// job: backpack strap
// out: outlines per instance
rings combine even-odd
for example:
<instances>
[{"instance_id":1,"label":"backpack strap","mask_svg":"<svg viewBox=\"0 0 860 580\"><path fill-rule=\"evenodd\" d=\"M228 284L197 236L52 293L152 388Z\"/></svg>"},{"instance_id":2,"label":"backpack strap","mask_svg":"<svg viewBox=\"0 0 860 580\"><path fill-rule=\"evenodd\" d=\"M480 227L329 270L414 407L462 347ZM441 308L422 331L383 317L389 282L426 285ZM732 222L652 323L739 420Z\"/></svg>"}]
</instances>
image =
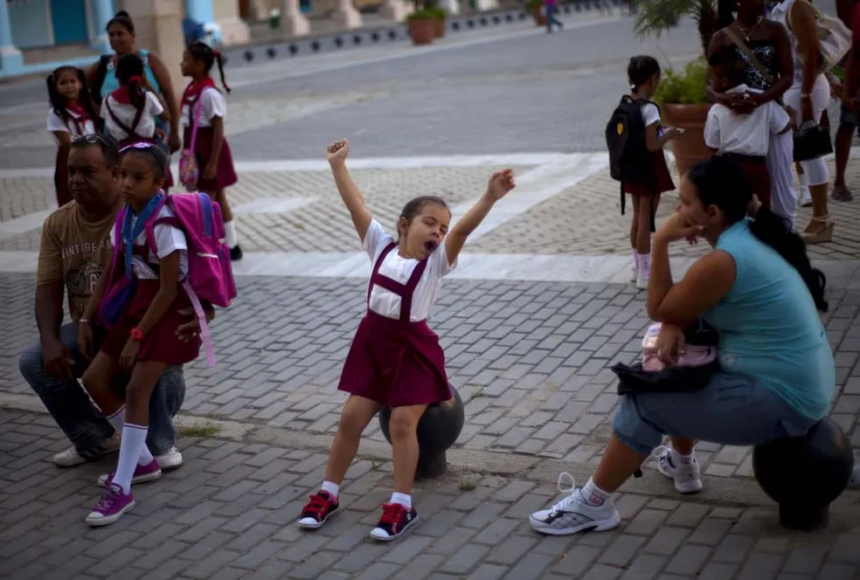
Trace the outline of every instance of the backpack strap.
<instances>
[{"instance_id":1,"label":"backpack strap","mask_svg":"<svg viewBox=\"0 0 860 580\"><path fill-rule=\"evenodd\" d=\"M108 98L105 98L105 105L109 115L116 125L127 134L128 138L146 139L137 133L136 134L136 129L142 117L145 106L137 110L136 114L132 122L132 126L129 127L121 121L118 118L113 112L110 106Z\"/></svg>"},{"instance_id":2,"label":"backpack strap","mask_svg":"<svg viewBox=\"0 0 860 580\"><path fill-rule=\"evenodd\" d=\"M200 330L200 335L206 354L208 366L214 366L216 363L214 349L212 345L211 336L206 318L206 314L198 297L187 279L182 282L182 287L185 291L191 302L199 322Z\"/></svg>"}]
</instances>

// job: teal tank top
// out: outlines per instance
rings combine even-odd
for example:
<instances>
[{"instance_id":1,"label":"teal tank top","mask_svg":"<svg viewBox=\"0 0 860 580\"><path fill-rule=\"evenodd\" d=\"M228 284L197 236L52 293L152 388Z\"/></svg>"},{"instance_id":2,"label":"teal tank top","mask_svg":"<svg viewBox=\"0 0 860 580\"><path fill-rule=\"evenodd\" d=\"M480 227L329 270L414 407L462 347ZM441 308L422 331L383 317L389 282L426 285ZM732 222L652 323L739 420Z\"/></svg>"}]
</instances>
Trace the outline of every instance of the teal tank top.
<instances>
[{"instance_id":1,"label":"teal tank top","mask_svg":"<svg viewBox=\"0 0 860 580\"><path fill-rule=\"evenodd\" d=\"M736 280L731 290L719 303L704 313L704 319L719 332L718 358L723 371L749 375L773 391L799 413L815 421L825 416L835 388L835 366L832 352L813 300L799 273L772 248L756 238L749 229L749 221L745 219L733 225L719 237L716 247L732 256L736 265Z\"/></svg>"},{"instance_id":2,"label":"teal tank top","mask_svg":"<svg viewBox=\"0 0 860 580\"><path fill-rule=\"evenodd\" d=\"M108 64L103 84L102 84L100 93L102 99L106 98L109 94L118 89L120 85L116 77L116 71L112 59ZM155 92L160 93L160 88L156 80L148 60L148 51L144 49L140 49L139 54L144 64L144 69L146 77Z\"/></svg>"}]
</instances>

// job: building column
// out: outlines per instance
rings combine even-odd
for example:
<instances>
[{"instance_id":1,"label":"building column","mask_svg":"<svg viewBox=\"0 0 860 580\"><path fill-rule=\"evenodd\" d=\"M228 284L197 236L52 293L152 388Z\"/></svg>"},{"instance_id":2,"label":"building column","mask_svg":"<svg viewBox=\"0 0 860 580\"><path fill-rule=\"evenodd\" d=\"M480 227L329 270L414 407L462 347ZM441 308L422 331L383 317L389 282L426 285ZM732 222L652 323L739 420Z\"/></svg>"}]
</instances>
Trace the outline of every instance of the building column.
<instances>
[{"instance_id":1,"label":"building column","mask_svg":"<svg viewBox=\"0 0 860 580\"><path fill-rule=\"evenodd\" d=\"M213 9L213 0L184 0L185 10L186 16L192 20L203 25L212 24L216 22Z\"/></svg>"},{"instance_id":2,"label":"building column","mask_svg":"<svg viewBox=\"0 0 860 580\"><path fill-rule=\"evenodd\" d=\"M248 43L250 39L250 31L246 22L240 16L238 0L210 0L213 7L214 17L220 30L221 43L225 46Z\"/></svg>"},{"instance_id":3,"label":"building column","mask_svg":"<svg viewBox=\"0 0 860 580\"><path fill-rule=\"evenodd\" d=\"M94 36L89 45L94 49L103 53L111 52L108 33L106 29L108 24L114 15L113 4L112 0L90 0L90 5L93 11L93 16Z\"/></svg>"},{"instance_id":4,"label":"building column","mask_svg":"<svg viewBox=\"0 0 860 580\"><path fill-rule=\"evenodd\" d=\"M459 0L439 0L437 4L438 7L443 9L450 15L458 15L460 11Z\"/></svg>"},{"instance_id":5,"label":"building column","mask_svg":"<svg viewBox=\"0 0 860 580\"><path fill-rule=\"evenodd\" d=\"M332 17L335 22L346 29L359 28L362 24L362 16L354 6L352 0L335 0L336 5Z\"/></svg>"},{"instance_id":6,"label":"building column","mask_svg":"<svg viewBox=\"0 0 860 580\"><path fill-rule=\"evenodd\" d=\"M409 12L409 9L403 0L385 0L379 11L380 15L395 22L402 22Z\"/></svg>"},{"instance_id":7,"label":"building column","mask_svg":"<svg viewBox=\"0 0 860 580\"><path fill-rule=\"evenodd\" d=\"M5 0L0 3L0 71L5 76L23 71L23 60L21 52L14 45L12 37L7 3Z\"/></svg>"},{"instance_id":8,"label":"building column","mask_svg":"<svg viewBox=\"0 0 860 580\"><path fill-rule=\"evenodd\" d=\"M308 19L300 10L298 0L282 0L281 4L280 25L280 30L283 35L288 36L301 36L310 33L310 24Z\"/></svg>"},{"instance_id":9,"label":"building column","mask_svg":"<svg viewBox=\"0 0 860 580\"><path fill-rule=\"evenodd\" d=\"M182 0L121 0L121 8L127 11L135 24L136 36L136 46L156 53L167 69L176 95L181 95L187 81L181 73L180 66L185 47L182 25L183 13Z\"/></svg>"}]
</instances>

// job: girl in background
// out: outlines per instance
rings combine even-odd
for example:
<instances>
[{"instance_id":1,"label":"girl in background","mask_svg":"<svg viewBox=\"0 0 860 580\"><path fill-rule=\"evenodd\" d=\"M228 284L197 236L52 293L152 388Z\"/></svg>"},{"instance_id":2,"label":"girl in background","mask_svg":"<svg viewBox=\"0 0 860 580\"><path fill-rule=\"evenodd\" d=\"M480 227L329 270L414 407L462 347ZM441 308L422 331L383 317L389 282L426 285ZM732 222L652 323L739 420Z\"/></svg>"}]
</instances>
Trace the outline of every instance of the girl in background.
<instances>
[{"instance_id":1,"label":"girl in background","mask_svg":"<svg viewBox=\"0 0 860 580\"><path fill-rule=\"evenodd\" d=\"M181 67L183 75L192 78L181 99L181 121L184 127L184 149L191 149L192 142L200 173L197 183L197 189L210 195L219 205L222 213L231 260L239 260L242 256L232 212L224 190L237 182L231 151L224 135L224 119L227 113L226 99L216 87L209 73L217 60L222 85L229 94L230 89L225 80L221 55L203 42L195 42L185 50Z\"/></svg>"},{"instance_id":2,"label":"girl in background","mask_svg":"<svg viewBox=\"0 0 860 580\"><path fill-rule=\"evenodd\" d=\"M71 143L77 137L96 133L102 122L95 112L89 97L85 74L81 69L69 66L61 66L45 79L51 106L47 114L47 131L53 135L58 147L54 177L57 203L60 208L72 200L68 190L67 161Z\"/></svg>"}]
</instances>

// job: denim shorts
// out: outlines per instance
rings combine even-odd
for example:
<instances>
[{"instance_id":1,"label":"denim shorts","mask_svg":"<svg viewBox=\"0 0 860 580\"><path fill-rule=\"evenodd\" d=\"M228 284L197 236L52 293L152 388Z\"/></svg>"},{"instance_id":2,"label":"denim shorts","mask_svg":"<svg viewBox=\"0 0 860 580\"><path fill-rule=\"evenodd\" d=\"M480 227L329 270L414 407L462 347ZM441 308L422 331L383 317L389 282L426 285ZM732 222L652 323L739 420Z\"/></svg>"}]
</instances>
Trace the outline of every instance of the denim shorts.
<instances>
[{"instance_id":1,"label":"denim shorts","mask_svg":"<svg viewBox=\"0 0 860 580\"><path fill-rule=\"evenodd\" d=\"M655 392L624 396L613 420L614 434L631 449L643 455L648 455L661 443L664 436L675 436L734 446L754 446L785 437L803 436L818 420L809 418L796 411L772 390L747 375L720 372L715 374L704 389L691 392Z\"/></svg>"},{"instance_id":2,"label":"denim shorts","mask_svg":"<svg viewBox=\"0 0 860 580\"><path fill-rule=\"evenodd\" d=\"M840 124L849 126L855 128L858 126L858 120L856 115L851 111L843 104L841 104L840 109Z\"/></svg>"}]
</instances>

